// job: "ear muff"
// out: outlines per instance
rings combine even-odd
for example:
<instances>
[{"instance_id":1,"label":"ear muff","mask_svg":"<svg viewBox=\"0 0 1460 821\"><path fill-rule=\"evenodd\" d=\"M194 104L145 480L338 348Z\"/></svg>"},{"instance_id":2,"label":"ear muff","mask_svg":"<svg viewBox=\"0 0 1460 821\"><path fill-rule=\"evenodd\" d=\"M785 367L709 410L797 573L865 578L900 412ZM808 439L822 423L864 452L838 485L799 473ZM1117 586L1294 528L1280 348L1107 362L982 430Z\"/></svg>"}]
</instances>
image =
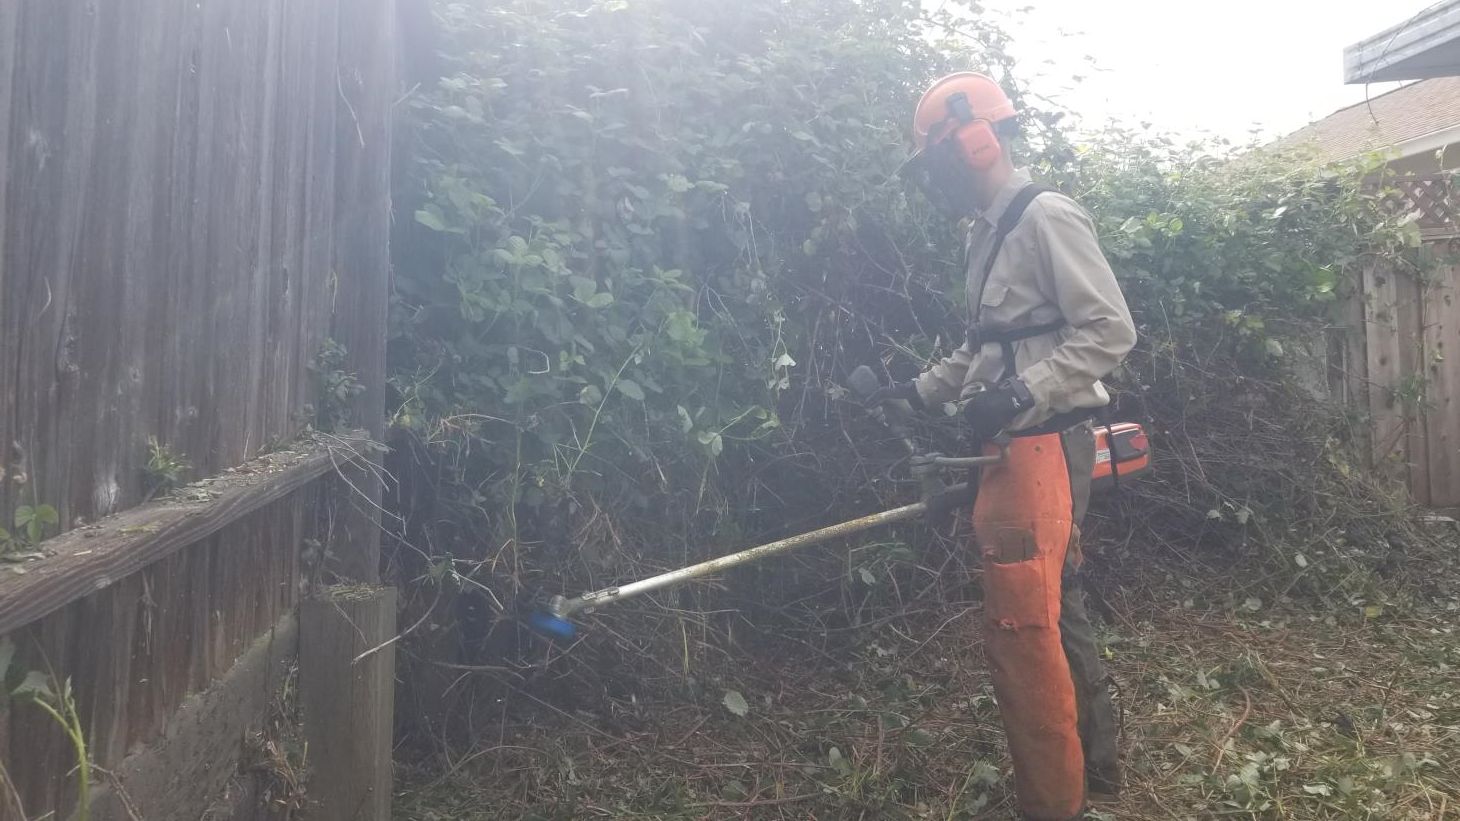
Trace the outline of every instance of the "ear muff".
<instances>
[{"instance_id":1,"label":"ear muff","mask_svg":"<svg viewBox=\"0 0 1460 821\"><path fill-rule=\"evenodd\" d=\"M953 137L958 143L965 161L975 170L986 171L997 165L1002 155L1002 148L991 124L986 120L978 119L959 128Z\"/></svg>"}]
</instances>

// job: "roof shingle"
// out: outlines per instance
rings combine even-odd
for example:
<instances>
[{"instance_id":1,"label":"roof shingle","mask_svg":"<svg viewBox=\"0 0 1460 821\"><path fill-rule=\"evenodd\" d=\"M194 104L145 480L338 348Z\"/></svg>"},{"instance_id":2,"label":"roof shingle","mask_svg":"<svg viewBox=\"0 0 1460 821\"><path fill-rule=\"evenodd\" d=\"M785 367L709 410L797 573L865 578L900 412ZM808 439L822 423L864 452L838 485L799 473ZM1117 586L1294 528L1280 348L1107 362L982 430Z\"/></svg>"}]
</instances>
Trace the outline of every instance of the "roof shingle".
<instances>
[{"instance_id":1,"label":"roof shingle","mask_svg":"<svg viewBox=\"0 0 1460 821\"><path fill-rule=\"evenodd\" d=\"M1337 111L1276 141L1272 146L1280 149L1307 148L1314 150L1319 160L1325 162L1346 160L1369 151L1388 149L1404 142L1460 125L1460 77L1442 77L1413 83Z\"/></svg>"}]
</instances>

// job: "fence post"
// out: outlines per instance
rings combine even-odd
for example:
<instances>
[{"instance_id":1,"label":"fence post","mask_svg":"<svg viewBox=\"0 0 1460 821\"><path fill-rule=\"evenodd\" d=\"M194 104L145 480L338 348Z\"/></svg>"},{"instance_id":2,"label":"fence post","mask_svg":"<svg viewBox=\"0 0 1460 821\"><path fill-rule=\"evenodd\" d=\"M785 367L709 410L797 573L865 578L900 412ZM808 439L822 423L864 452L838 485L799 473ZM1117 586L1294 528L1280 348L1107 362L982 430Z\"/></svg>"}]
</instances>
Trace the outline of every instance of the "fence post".
<instances>
[{"instance_id":1,"label":"fence post","mask_svg":"<svg viewBox=\"0 0 1460 821\"><path fill-rule=\"evenodd\" d=\"M386 821L390 818L392 731L394 688L394 644L396 617L396 593L393 588L362 585L341 585L324 590L301 604L299 693L308 752L310 817L319 821Z\"/></svg>"}]
</instances>

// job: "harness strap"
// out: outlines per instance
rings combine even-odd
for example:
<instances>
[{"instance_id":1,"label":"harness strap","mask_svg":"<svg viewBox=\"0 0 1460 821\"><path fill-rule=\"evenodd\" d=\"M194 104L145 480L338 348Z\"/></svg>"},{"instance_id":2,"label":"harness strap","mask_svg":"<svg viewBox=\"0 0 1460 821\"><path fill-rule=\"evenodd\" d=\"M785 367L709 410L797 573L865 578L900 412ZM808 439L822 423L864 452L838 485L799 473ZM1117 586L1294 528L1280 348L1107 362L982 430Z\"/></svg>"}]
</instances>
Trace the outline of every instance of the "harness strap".
<instances>
[{"instance_id":1,"label":"harness strap","mask_svg":"<svg viewBox=\"0 0 1460 821\"><path fill-rule=\"evenodd\" d=\"M1056 190L1045 186L1031 183L1020 189L1014 196L996 224L993 245L984 266L978 292L972 307L973 320L966 333L971 347L976 347L984 342L995 342L1000 344L1004 368L1001 379L1015 375L1015 370L1013 342L1052 332L1064 326L1064 320L1016 329L1003 330L985 329L981 327L982 298L992 271L1006 237L1018 224L1029 206L1038 195Z\"/></svg>"}]
</instances>

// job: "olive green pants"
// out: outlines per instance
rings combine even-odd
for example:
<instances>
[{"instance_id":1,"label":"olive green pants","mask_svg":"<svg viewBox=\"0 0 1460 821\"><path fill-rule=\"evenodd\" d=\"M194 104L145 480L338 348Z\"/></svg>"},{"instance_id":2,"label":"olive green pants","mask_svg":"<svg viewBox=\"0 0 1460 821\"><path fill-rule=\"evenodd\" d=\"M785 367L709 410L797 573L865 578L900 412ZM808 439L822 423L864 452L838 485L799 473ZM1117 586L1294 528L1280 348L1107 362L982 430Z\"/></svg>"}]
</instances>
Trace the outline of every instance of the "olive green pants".
<instances>
[{"instance_id":1,"label":"olive green pants","mask_svg":"<svg viewBox=\"0 0 1460 821\"><path fill-rule=\"evenodd\" d=\"M1061 607L1059 623L1062 644L1074 683L1078 716L1078 729L1084 756L1088 786L1091 791L1112 794L1120 792L1121 778L1117 746L1118 738L1117 718L1109 687L1110 680L1102 662L1098 645L1086 605L1080 570L1083 558L1079 543L1081 523L1088 507L1095 455L1094 434L1090 422L1085 422L1063 431L1061 437L1066 462L1069 467L1074 526L1061 580Z\"/></svg>"}]
</instances>

